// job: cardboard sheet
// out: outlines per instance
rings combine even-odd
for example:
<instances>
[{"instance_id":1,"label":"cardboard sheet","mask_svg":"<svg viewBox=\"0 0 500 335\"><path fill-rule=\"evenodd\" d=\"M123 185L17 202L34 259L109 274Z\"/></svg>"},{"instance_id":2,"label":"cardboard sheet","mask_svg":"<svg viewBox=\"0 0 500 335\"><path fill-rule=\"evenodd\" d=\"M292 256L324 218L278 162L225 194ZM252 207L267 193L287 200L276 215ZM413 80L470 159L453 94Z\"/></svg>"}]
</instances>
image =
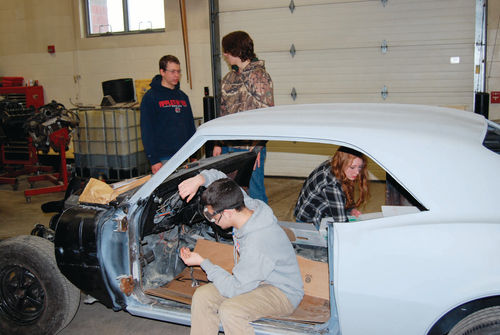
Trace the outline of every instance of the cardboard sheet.
<instances>
[{"instance_id":1,"label":"cardboard sheet","mask_svg":"<svg viewBox=\"0 0 500 335\"><path fill-rule=\"evenodd\" d=\"M305 295L303 299L295 311L290 316L275 318L281 320L295 321L307 323L323 323L329 320L330 312L329 301L324 299ZM147 290L145 293L151 295L179 302L190 305L192 301L192 295L194 294L195 288L191 288L191 281L188 271L184 271L175 280L162 287ZM200 285L204 285L204 282L200 282ZM195 278L200 279L195 274Z\"/></svg>"},{"instance_id":2,"label":"cardboard sheet","mask_svg":"<svg viewBox=\"0 0 500 335\"><path fill-rule=\"evenodd\" d=\"M299 306L292 315L278 319L282 320L290 320L302 322L320 323L328 321L330 309L329 307L328 264L310 260L297 256L297 257L303 280L305 294L304 298ZM192 287L192 281L189 267L185 269L170 282L162 287L147 290L146 293L152 295L176 301L187 304L191 304L191 299L196 288ZM231 245L200 239L195 246L195 251L199 253L221 267L230 272L234 266L233 257L233 246ZM198 281L201 286L208 282L205 272L200 267L195 267L193 271L193 275Z\"/></svg>"},{"instance_id":3,"label":"cardboard sheet","mask_svg":"<svg viewBox=\"0 0 500 335\"><path fill-rule=\"evenodd\" d=\"M304 291L305 295L312 297L320 298L329 301L329 281L328 264L323 262L313 261L297 255L297 258L302 277L304 287Z\"/></svg>"},{"instance_id":4,"label":"cardboard sheet","mask_svg":"<svg viewBox=\"0 0 500 335\"><path fill-rule=\"evenodd\" d=\"M295 321L307 323L323 323L328 321L330 317L330 310L329 301L324 299L309 296L305 295L303 299L297 308L290 316L277 318L275 319L284 320Z\"/></svg>"},{"instance_id":5,"label":"cardboard sheet","mask_svg":"<svg viewBox=\"0 0 500 335\"><path fill-rule=\"evenodd\" d=\"M316 297L328 300L329 299L328 272L328 264L323 262L313 261L297 255L297 258L303 281L305 294L314 297ZM233 256L233 246L212 241L201 239L199 239L195 247L195 251L204 257L210 259L212 263L219 265L227 271L231 272L234 265Z\"/></svg>"},{"instance_id":6,"label":"cardboard sheet","mask_svg":"<svg viewBox=\"0 0 500 335\"><path fill-rule=\"evenodd\" d=\"M110 184L110 185L104 182L94 178L90 178L90 179L82 193L79 198L79 202L102 204L107 204L112 201L116 199L119 195L143 184L151 178L151 174L141 178L134 178L119 182L118 185Z\"/></svg>"},{"instance_id":7,"label":"cardboard sheet","mask_svg":"<svg viewBox=\"0 0 500 335\"><path fill-rule=\"evenodd\" d=\"M230 273L232 273L232 268L234 267L233 250L233 245L211 241L203 239L199 239L196 244L194 250L196 252L205 258L209 258L212 263L217 265L221 267Z\"/></svg>"}]
</instances>

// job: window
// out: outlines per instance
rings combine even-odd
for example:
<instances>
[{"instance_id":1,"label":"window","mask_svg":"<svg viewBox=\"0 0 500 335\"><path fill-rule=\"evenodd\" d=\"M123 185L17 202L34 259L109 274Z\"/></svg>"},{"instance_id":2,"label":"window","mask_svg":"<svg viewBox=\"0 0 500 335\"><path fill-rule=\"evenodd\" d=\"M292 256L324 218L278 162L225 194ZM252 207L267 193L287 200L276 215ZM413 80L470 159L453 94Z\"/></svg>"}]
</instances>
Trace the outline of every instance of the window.
<instances>
[{"instance_id":1,"label":"window","mask_svg":"<svg viewBox=\"0 0 500 335\"><path fill-rule=\"evenodd\" d=\"M494 123L490 120L489 123L486 135L483 142L483 145L490 150L498 154L500 154L500 127L498 124Z\"/></svg>"},{"instance_id":2,"label":"window","mask_svg":"<svg viewBox=\"0 0 500 335\"><path fill-rule=\"evenodd\" d=\"M87 32L88 36L107 34L113 34L134 33L148 31L161 31L165 28L164 5L164 0L86 0L87 26Z\"/></svg>"}]
</instances>

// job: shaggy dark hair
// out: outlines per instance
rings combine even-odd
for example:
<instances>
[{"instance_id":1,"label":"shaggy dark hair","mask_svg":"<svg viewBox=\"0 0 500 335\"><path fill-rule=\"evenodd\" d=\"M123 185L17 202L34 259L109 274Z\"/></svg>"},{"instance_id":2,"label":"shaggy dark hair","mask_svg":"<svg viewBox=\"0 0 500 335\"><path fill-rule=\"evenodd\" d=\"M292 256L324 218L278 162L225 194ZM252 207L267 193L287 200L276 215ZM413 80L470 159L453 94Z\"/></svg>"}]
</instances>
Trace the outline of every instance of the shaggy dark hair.
<instances>
[{"instance_id":1,"label":"shaggy dark hair","mask_svg":"<svg viewBox=\"0 0 500 335\"><path fill-rule=\"evenodd\" d=\"M204 206L209 205L212 207L215 212L219 212L225 209L235 209L239 212L244 206L244 200L241 188L231 179L227 178L223 178L215 181L204 191L201 197L201 202Z\"/></svg>"},{"instance_id":2,"label":"shaggy dark hair","mask_svg":"<svg viewBox=\"0 0 500 335\"><path fill-rule=\"evenodd\" d=\"M239 57L242 61L251 60L257 57L254 52L254 46L253 41L247 33L243 31L235 31L230 33L223 37L222 42L222 48L224 53L227 53L235 57Z\"/></svg>"}]
</instances>

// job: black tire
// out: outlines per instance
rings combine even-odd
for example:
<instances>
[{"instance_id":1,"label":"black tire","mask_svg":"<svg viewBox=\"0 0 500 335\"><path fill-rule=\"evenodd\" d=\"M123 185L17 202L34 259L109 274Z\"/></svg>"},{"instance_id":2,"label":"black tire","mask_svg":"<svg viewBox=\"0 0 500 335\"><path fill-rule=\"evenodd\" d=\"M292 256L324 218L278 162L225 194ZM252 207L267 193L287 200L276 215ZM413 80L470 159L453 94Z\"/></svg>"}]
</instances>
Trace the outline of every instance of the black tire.
<instances>
[{"instance_id":1,"label":"black tire","mask_svg":"<svg viewBox=\"0 0 500 335\"><path fill-rule=\"evenodd\" d=\"M471 314L462 320L454 326L448 334L449 335L500 335L500 306L494 306L487 308L483 309Z\"/></svg>"},{"instance_id":2,"label":"black tire","mask_svg":"<svg viewBox=\"0 0 500 335\"><path fill-rule=\"evenodd\" d=\"M2 334L55 334L68 325L75 315L78 309L80 298L80 291L61 274L56 263L54 253L54 245L47 240L36 236L24 235L5 240L0 243L0 327Z\"/></svg>"}]
</instances>

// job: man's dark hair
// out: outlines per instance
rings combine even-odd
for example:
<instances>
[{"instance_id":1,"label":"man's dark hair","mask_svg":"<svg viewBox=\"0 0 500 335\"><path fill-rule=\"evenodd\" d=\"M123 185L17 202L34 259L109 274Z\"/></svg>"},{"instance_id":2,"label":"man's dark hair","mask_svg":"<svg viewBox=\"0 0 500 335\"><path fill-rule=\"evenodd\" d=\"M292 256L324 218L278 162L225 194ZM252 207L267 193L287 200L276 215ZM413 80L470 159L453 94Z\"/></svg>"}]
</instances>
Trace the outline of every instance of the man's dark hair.
<instances>
[{"instance_id":1,"label":"man's dark hair","mask_svg":"<svg viewBox=\"0 0 500 335\"><path fill-rule=\"evenodd\" d=\"M170 55L164 55L159 61L159 69L166 71L164 70L167 70L168 61L169 62L181 65L179 60L176 56Z\"/></svg>"},{"instance_id":2,"label":"man's dark hair","mask_svg":"<svg viewBox=\"0 0 500 335\"><path fill-rule=\"evenodd\" d=\"M230 33L223 37L222 42L222 48L224 53L227 53L235 57L239 57L242 61L251 60L257 57L254 52L254 46L253 41L247 33L243 31L235 31Z\"/></svg>"},{"instance_id":3,"label":"man's dark hair","mask_svg":"<svg viewBox=\"0 0 500 335\"><path fill-rule=\"evenodd\" d=\"M239 212L244 206L244 199L241 188L231 179L227 178L223 178L215 181L204 191L201 197L201 202L204 206L209 205L217 212L227 209L235 209Z\"/></svg>"}]
</instances>

